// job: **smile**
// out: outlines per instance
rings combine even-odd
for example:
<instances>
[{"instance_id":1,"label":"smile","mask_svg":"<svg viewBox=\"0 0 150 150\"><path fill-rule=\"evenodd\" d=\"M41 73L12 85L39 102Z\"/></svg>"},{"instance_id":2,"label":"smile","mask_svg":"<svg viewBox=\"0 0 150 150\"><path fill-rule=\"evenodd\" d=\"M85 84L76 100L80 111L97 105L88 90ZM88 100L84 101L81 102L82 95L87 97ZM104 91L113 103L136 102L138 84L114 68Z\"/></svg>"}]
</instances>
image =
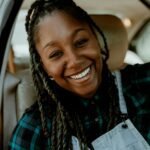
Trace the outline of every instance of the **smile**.
<instances>
[{"instance_id":1,"label":"smile","mask_svg":"<svg viewBox=\"0 0 150 150\"><path fill-rule=\"evenodd\" d=\"M86 77L89 73L91 69L91 67L89 67L87 68L78 74L70 76L71 79L75 79L76 80Z\"/></svg>"}]
</instances>

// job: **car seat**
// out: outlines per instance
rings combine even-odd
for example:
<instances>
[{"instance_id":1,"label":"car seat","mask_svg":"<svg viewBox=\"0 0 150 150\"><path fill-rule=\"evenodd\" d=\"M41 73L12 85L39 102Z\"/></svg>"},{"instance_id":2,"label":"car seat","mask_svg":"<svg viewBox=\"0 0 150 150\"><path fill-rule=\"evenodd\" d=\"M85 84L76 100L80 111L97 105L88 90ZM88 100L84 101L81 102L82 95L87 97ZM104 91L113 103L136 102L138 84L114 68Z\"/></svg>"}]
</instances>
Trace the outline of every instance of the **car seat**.
<instances>
[{"instance_id":1,"label":"car seat","mask_svg":"<svg viewBox=\"0 0 150 150\"><path fill-rule=\"evenodd\" d=\"M8 143L8 142L10 139L12 132L18 121L24 112L26 108L27 108L33 104L35 102L36 98L36 94L33 84L30 71L31 70L27 69L21 71L15 75L8 72L7 71L5 77L4 82L3 101L3 149L7 149Z\"/></svg>"}]
</instances>

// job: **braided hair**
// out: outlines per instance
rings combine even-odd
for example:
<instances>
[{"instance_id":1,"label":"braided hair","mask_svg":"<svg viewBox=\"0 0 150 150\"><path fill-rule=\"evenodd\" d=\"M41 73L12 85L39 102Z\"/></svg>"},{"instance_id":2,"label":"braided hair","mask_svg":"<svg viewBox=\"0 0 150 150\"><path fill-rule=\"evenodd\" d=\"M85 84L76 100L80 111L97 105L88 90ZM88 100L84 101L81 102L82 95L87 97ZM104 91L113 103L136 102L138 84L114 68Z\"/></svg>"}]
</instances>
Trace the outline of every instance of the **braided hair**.
<instances>
[{"instance_id":1,"label":"braided hair","mask_svg":"<svg viewBox=\"0 0 150 150\"><path fill-rule=\"evenodd\" d=\"M81 150L85 150L89 148L88 142L85 136L83 127L80 119L77 113L72 114L67 111L59 100L56 96L56 92L58 94L54 89L55 84L49 78L49 77L43 68L40 57L36 49L35 44L35 35L37 28L40 19L56 10L65 12L69 14L76 19L86 22L90 27L92 31L96 30L102 37L104 41L104 47L102 53L105 57L104 62L106 62L109 56L106 38L103 33L95 23L85 11L78 6L71 0L36 0L31 6L26 17L26 21L25 25L28 36L29 48L31 59L31 68L33 79L37 93L38 99L37 98L40 113L41 115L41 122L43 130L44 135L49 142L52 150L56 150L61 149L61 150L72 149L72 134L71 130L74 129L77 137L79 141ZM43 103L48 100L51 104L49 107L53 110L52 127L51 131L48 130L47 123L46 112ZM112 107L110 110L110 114L112 117Z\"/></svg>"}]
</instances>

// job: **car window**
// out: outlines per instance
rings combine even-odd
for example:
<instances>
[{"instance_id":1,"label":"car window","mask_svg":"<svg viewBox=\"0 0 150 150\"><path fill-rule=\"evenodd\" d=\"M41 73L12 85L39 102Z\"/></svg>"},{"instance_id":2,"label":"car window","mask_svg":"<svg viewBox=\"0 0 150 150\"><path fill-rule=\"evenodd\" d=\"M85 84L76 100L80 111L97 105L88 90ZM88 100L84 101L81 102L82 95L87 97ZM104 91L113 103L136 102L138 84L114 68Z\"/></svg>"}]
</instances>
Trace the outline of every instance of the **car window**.
<instances>
[{"instance_id":1,"label":"car window","mask_svg":"<svg viewBox=\"0 0 150 150\"><path fill-rule=\"evenodd\" d=\"M12 51L10 55L11 58L13 58L14 68L15 66L15 71L18 72L20 70L25 69L29 67L29 48L27 40L27 34L25 30L25 19L27 12L27 10L25 9L21 9L19 12L16 22L15 29L14 27L14 32L12 38L11 45L12 49L11 49Z\"/></svg>"}]
</instances>

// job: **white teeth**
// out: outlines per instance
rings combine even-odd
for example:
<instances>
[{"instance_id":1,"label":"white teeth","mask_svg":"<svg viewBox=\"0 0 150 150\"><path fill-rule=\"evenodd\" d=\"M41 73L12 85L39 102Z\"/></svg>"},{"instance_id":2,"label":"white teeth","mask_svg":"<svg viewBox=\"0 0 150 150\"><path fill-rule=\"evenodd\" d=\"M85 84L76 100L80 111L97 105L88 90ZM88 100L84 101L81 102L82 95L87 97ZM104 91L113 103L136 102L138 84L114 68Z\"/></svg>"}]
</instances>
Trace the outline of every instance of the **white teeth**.
<instances>
[{"instance_id":1,"label":"white teeth","mask_svg":"<svg viewBox=\"0 0 150 150\"><path fill-rule=\"evenodd\" d=\"M70 77L70 78L75 79L80 79L86 76L90 71L90 67L89 67L82 72L78 74L71 76Z\"/></svg>"}]
</instances>

